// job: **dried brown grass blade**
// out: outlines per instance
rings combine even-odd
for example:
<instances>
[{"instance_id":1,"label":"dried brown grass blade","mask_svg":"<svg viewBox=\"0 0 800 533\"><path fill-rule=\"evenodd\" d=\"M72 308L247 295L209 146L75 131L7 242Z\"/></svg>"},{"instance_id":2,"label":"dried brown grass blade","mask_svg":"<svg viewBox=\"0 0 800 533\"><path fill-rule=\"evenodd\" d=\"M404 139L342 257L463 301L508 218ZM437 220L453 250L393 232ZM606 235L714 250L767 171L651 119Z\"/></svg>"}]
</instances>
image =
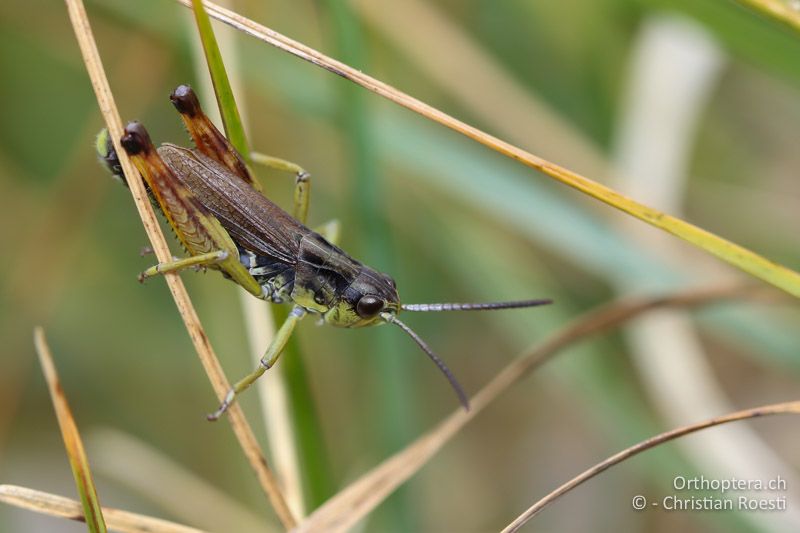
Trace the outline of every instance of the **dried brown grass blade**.
<instances>
[{"instance_id":1,"label":"dried brown grass blade","mask_svg":"<svg viewBox=\"0 0 800 533\"><path fill-rule=\"evenodd\" d=\"M152 208L147 198L141 178L118 143L123 131L122 123L109 86L82 0L66 0L68 11L99 106L105 120L142 221L159 262L169 261L171 255ZM177 275L167 274L166 281L192 342L217 396L221 401L229 388L229 384L201 324L181 279ZM296 522L286 503L277 482L239 405L235 404L228 410L228 419L239 442L264 491L268 496L281 522L288 528L292 527Z\"/></svg>"},{"instance_id":2,"label":"dried brown grass blade","mask_svg":"<svg viewBox=\"0 0 800 533\"><path fill-rule=\"evenodd\" d=\"M34 343L46 380L73 474L80 497L82 506L81 516L91 532L100 533L105 533L107 529L99 502L95 485L81 438L64 393L42 328L38 327L34 329Z\"/></svg>"},{"instance_id":3,"label":"dried brown grass blade","mask_svg":"<svg viewBox=\"0 0 800 533\"><path fill-rule=\"evenodd\" d=\"M413 66L478 119L506 137L524 145L547 159L569 161L572 167L597 178L609 175L609 164L599 148L575 126L562 117L515 78L499 61L464 30L441 8L427 0L349 0L352 6L365 22L411 61ZM414 39L409 38L408 28L414 28ZM535 117L535 120L520 120L520 117Z\"/></svg>"},{"instance_id":4,"label":"dried brown grass blade","mask_svg":"<svg viewBox=\"0 0 800 533\"><path fill-rule=\"evenodd\" d=\"M237 533L272 533L281 526L266 525L264 515L254 513L228 493L185 467L161 451L129 434L112 429L93 430L86 438L88 448L93 458L94 470L107 479L113 480L119 485L137 492L158 506L165 513L176 520L193 524L212 531L227 531L235 524Z\"/></svg>"},{"instance_id":5,"label":"dried brown grass blade","mask_svg":"<svg viewBox=\"0 0 800 533\"><path fill-rule=\"evenodd\" d=\"M578 319L543 342L529 349L511 363L478 392L471 401L471 411L457 410L430 431L393 456L389 458L341 491L314 512L293 531L297 532L346 531L375 508L389 495L422 467L463 427L506 390L563 349L592 335L604 332L620 325L650 310L665 308L690 308L737 296L764 294L764 291L750 286L731 285L706 289L686 291L667 296L620 300L601 307Z\"/></svg>"},{"instance_id":6,"label":"dried brown grass blade","mask_svg":"<svg viewBox=\"0 0 800 533\"><path fill-rule=\"evenodd\" d=\"M743 410L682 427L657 435L628 448L595 465L559 487L534 504L501 531L508 533L517 531L534 516L540 512L548 505L579 485L615 465L635 455L664 443L694 432L727 423L764 416L783 414L800 414L800 401L794 401L769 405Z\"/></svg>"},{"instance_id":7,"label":"dried brown grass blade","mask_svg":"<svg viewBox=\"0 0 800 533\"><path fill-rule=\"evenodd\" d=\"M0 485L0 501L28 510L52 516L65 518L76 521L85 521L80 501L24 487L9 485ZM201 530L164 520L103 506L102 511L110 529L127 533L203 533Z\"/></svg>"}]
</instances>

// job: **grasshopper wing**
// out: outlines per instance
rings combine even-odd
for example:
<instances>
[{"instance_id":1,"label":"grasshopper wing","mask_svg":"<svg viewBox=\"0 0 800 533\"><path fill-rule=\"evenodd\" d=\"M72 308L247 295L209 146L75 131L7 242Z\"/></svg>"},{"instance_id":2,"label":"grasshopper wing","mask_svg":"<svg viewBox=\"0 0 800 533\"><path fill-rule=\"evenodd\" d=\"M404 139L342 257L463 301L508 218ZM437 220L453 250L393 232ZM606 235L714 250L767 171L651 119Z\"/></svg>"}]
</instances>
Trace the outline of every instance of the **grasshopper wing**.
<instances>
[{"instance_id":1,"label":"grasshopper wing","mask_svg":"<svg viewBox=\"0 0 800 533\"><path fill-rule=\"evenodd\" d=\"M237 243L251 251L269 256L287 264L294 265L297 260L301 238L311 231L226 168L210 158L196 151L170 144L164 144L157 150L162 158L184 184L217 219Z\"/></svg>"}]
</instances>

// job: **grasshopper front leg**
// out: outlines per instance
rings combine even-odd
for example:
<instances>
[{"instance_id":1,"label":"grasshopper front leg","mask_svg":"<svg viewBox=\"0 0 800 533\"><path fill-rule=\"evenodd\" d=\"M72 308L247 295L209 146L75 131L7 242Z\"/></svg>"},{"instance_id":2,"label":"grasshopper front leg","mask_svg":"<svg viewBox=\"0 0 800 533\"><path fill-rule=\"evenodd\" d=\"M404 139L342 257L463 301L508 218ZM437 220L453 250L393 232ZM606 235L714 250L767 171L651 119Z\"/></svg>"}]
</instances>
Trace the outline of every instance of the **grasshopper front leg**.
<instances>
[{"instance_id":1,"label":"grasshopper front leg","mask_svg":"<svg viewBox=\"0 0 800 533\"><path fill-rule=\"evenodd\" d=\"M250 386L270 368L275 365L287 343L298 322L305 316L306 312L302 307L295 305L292 309L287 318L278 330L275 336L260 361L258 366L254 371L237 382L228 392L219 408L213 413L207 416L208 420L213 421L217 420L230 406L234 402L236 397Z\"/></svg>"}]
</instances>

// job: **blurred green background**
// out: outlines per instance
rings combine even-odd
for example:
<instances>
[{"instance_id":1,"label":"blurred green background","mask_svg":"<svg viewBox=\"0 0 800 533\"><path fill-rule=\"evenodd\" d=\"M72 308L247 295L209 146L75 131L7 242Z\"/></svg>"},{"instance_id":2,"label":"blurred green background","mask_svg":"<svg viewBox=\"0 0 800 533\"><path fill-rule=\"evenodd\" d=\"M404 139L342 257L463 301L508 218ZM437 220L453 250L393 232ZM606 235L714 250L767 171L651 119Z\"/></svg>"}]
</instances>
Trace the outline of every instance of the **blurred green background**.
<instances>
[{"instance_id":1,"label":"blurred green background","mask_svg":"<svg viewBox=\"0 0 800 533\"><path fill-rule=\"evenodd\" d=\"M93 137L103 124L62 2L53 1L0 2L0 242L5 258L0 264L0 481L72 496L75 489L32 344L32 327L45 326L66 391L88 446L103 504L218 530L190 483L183 492L150 477L151 487L136 487L130 476L148 469L109 437L111 428L148 444L234 501L228 531L248 530L247 513L269 525L276 522L226 423L209 424L203 416L217 404L162 279L138 285L135 275L153 261L138 254L147 241L129 195L94 160ZM621 124L632 97L630 79L647 25L677 16L719 51L708 97L694 119L679 202L688 220L796 269L800 267L797 244L800 113L800 37L725 0L632 0L371 2L242 0L230 4L244 15L338 58L478 127L609 184ZM230 35L241 104L254 149L298 162L313 174L310 223L341 219L343 249L395 277L404 302L477 301L551 296L557 304L545 309L479 314L422 314L406 317L473 393L524 348L588 310L640 286L662 291L730 279L730 271L683 244L660 248L660 234L584 197L366 91L243 35ZM595 462L652 434L706 417L706 404L686 416L647 378L627 336L617 332L572 348L494 403L364 524L367 531L497 531L538 498ZM311 443L331 475L310 499L317 501L410 442L457 406L453 395L429 361L398 331L317 328L310 320L299 327L298 342L321 424L319 440ZM180 82L206 90L206 73L197 67L193 24L185 9L167 0L86 2L106 70L123 118L144 121L157 142L189 143L166 96ZM633 512L629 502L635 493L658 499L670 493L674 475L744 476L735 469L711 470L692 449L693 437L631 460L581 487L535 519L532 529L562 531L773 531L788 525L763 513ZM691 314L690 326L710 373L704 385L722 392L733 409L796 398L800 377L800 316L791 302L781 305L729 303ZM213 272L182 276L230 380L251 369L238 297L232 284ZM751 424L765 448L739 460L759 467L764 449L772 451L786 477L797 476L799 420L780 418ZM1 531L80 531L85 527L1 505ZM259 169L267 194L285 207L291 204L292 179ZM264 441L255 392L242 402ZM800 488L789 485L788 498L800 503Z\"/></svg>"}]
</instances>

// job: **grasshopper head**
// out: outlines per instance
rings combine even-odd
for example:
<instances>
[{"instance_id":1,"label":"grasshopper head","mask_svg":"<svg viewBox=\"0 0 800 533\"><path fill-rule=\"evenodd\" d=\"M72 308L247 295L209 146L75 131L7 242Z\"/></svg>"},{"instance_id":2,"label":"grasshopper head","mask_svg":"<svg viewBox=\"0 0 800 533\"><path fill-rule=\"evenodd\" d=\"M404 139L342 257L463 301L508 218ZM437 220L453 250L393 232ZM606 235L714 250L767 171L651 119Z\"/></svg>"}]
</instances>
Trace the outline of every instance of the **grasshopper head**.
<instances>
[{"instance_id":1,"label":"grasshopper head","mask_svg":"<svg viewBox=\"0 0 800 533\"><path fill-rule=\"evenodd\" d=\"M378 272L364 265L360 272L338 300L324 315L325 322L332 325L342 327L360 327L386 322L382 315L389 314L393 315L399 311L400 307L399 298L394 280L388 275Z\"/></svg>"}]
</instances>

